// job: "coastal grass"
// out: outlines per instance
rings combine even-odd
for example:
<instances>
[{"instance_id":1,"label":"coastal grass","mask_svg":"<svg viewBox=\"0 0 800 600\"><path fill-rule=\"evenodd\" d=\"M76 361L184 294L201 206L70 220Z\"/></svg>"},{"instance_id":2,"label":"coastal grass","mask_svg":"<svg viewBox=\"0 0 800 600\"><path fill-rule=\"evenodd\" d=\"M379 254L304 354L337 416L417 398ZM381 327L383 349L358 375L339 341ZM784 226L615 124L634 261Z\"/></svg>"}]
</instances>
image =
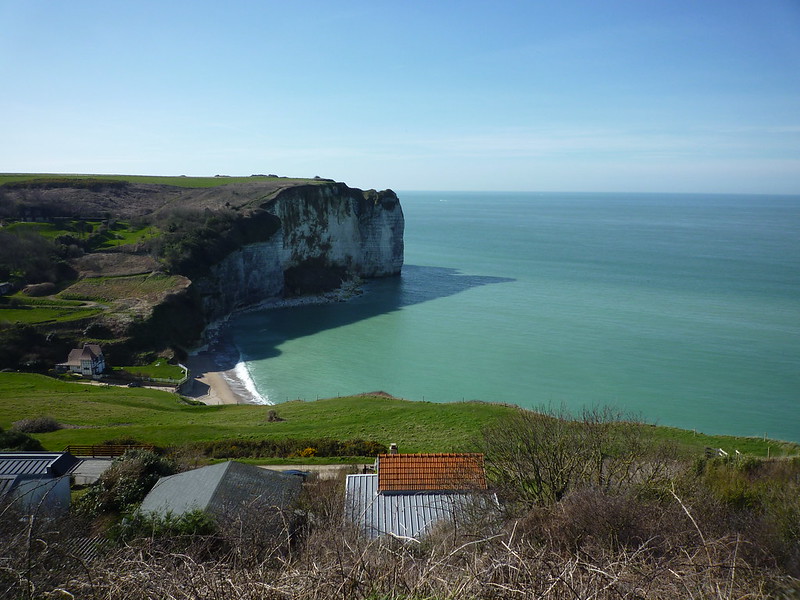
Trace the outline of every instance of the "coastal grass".
<instances>
[{"instance_id":1,"label":"coastal grass","mask_svg":"<svg viewBox=\"0 0 800 600\"><path fill-rule=\"evenodd\" d=\"M322 179L310 178L273 177L260 175L246 176L223 176L201 177L173 176L112 175L88 174L0 174L0 186L4 184L46 179L55 179L62 180L75 179L79 180L94 179L117 181L126 181L130 183L166 185L189 188L206 188L217 187L234 183L244 183L258 181L277 181L288 185L300 183L320 183L326 181Z\"/></svg>"},{"instance_id":2,"label":"coastal grass","mask_svg":"<svg viewBox=\"0 0 800 600\"><path fill-rule=\"evenodd\" d=\"M172 393L144 388L127 388L66 382L35 374L0 373L0 427L7 428L16 420L41 416L52 417L65 426L62 430L35 435L47 450L60 450L70 444L97 444L115 438L128 437L160 446L177 446L192 442L228 439L305 438L366 439L388 444L395 441L403 452L445 452L474 450L482 429L517 410L514 406L479 402L439 403L410 401L376 395L369 395L324 399L309 402L295 401L273 406L243 405L193 406ZM798 444L753 438L713 436L670 428L644 426L649 435L674 442L687 450L702 453L706 447L721 448L733 455L735 451L760 456L800 455ZM274 410L283 421L267 421L269 410Z\"/></svg>"}]
</instances>

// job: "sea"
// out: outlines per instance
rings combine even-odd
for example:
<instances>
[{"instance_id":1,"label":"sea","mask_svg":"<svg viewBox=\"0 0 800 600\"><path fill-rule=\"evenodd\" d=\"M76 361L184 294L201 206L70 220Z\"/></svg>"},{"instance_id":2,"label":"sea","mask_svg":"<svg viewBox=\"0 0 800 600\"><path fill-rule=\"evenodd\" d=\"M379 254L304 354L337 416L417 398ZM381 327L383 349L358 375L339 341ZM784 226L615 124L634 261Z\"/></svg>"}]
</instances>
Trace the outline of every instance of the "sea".
<instances>
[{"instance_id":1,"label":"sea","mask_svg":"<svg viewBox=\"0 0 800 600\"><path fill-rule=\"evenodd\" d=\"M325 398L377 391L408 399L435 403L476 400L579 412L585 408L608 407L631 418L713 434L757 436L800 442L800 196L612 193L399 192L405 216L405 263L401 276L367 282L362 293L347 301L253 311L235 316L228 326L237 354L237 375L259 403Z\"/></svg>"}]
</instances>

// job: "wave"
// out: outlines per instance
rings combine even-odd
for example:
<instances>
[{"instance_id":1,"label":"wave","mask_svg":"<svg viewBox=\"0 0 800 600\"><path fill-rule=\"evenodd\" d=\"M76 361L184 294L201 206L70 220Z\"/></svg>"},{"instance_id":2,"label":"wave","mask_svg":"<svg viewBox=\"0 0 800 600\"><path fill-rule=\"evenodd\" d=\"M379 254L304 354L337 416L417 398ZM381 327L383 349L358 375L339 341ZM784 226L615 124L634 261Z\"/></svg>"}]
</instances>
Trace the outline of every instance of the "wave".
<instances>
[{"instance_id":1,"label":"wave","mask_svg":"<svg viewBox=\"0 0 800 600\"><path fill-rule=\"evenodd\" d=\"M253 404L266 405L273 405L274 403L268 397L261 394L256 387L246 363L240 353L239 358L232 372L222 373L224 377L232 389L241 391L240 396L248 398L249 402Z\"/></svg>"}]
</instances>

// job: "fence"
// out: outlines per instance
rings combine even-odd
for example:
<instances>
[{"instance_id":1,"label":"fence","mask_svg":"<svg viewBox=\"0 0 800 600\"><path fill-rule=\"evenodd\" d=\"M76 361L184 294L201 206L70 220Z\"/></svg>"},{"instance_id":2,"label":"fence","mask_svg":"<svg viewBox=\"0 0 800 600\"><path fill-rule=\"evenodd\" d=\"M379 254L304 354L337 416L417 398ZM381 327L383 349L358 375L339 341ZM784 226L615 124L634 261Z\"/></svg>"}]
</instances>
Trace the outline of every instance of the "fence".
<instances>
[{"instance_id":1,"label":"fence","mask_svg":"<svg viewBox=\"0 0 800 600\"><path fill-rule=\"evenodd\" d=\"M140 449L153 451L155 446L142 444L143 445L69 445L64 449L74 456L87 457L113 457L122 456L127 450L136 449Z\"/></svg>"}]
</instances>

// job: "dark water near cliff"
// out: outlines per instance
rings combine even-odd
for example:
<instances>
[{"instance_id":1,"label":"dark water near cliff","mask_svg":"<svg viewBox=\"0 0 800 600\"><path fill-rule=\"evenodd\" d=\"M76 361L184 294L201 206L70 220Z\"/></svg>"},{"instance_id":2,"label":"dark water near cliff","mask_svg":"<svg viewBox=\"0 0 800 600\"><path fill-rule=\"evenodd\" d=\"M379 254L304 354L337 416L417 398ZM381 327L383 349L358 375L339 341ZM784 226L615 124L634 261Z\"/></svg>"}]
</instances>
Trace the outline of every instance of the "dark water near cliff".
<instances>
[{"instance_id":1,"label":"dark water near cliff","mask_svg":"<svg viewBox=\"0 0 800 600\"><path fill-rule=\"evenodd\" d=\"M624 194L430 193L400 193L406 217L406 265L402 277L369 284L367 293L348 303L273 310L241 315L232 323L232 332L257 390L272 402L383 390L406 398L439 402L467 399L508 402L530 407L552 404L578 409L584 405L610 404L654 422L714 433L757 435L800 441L800 197Z\"/></svg>"}]
</instances>

